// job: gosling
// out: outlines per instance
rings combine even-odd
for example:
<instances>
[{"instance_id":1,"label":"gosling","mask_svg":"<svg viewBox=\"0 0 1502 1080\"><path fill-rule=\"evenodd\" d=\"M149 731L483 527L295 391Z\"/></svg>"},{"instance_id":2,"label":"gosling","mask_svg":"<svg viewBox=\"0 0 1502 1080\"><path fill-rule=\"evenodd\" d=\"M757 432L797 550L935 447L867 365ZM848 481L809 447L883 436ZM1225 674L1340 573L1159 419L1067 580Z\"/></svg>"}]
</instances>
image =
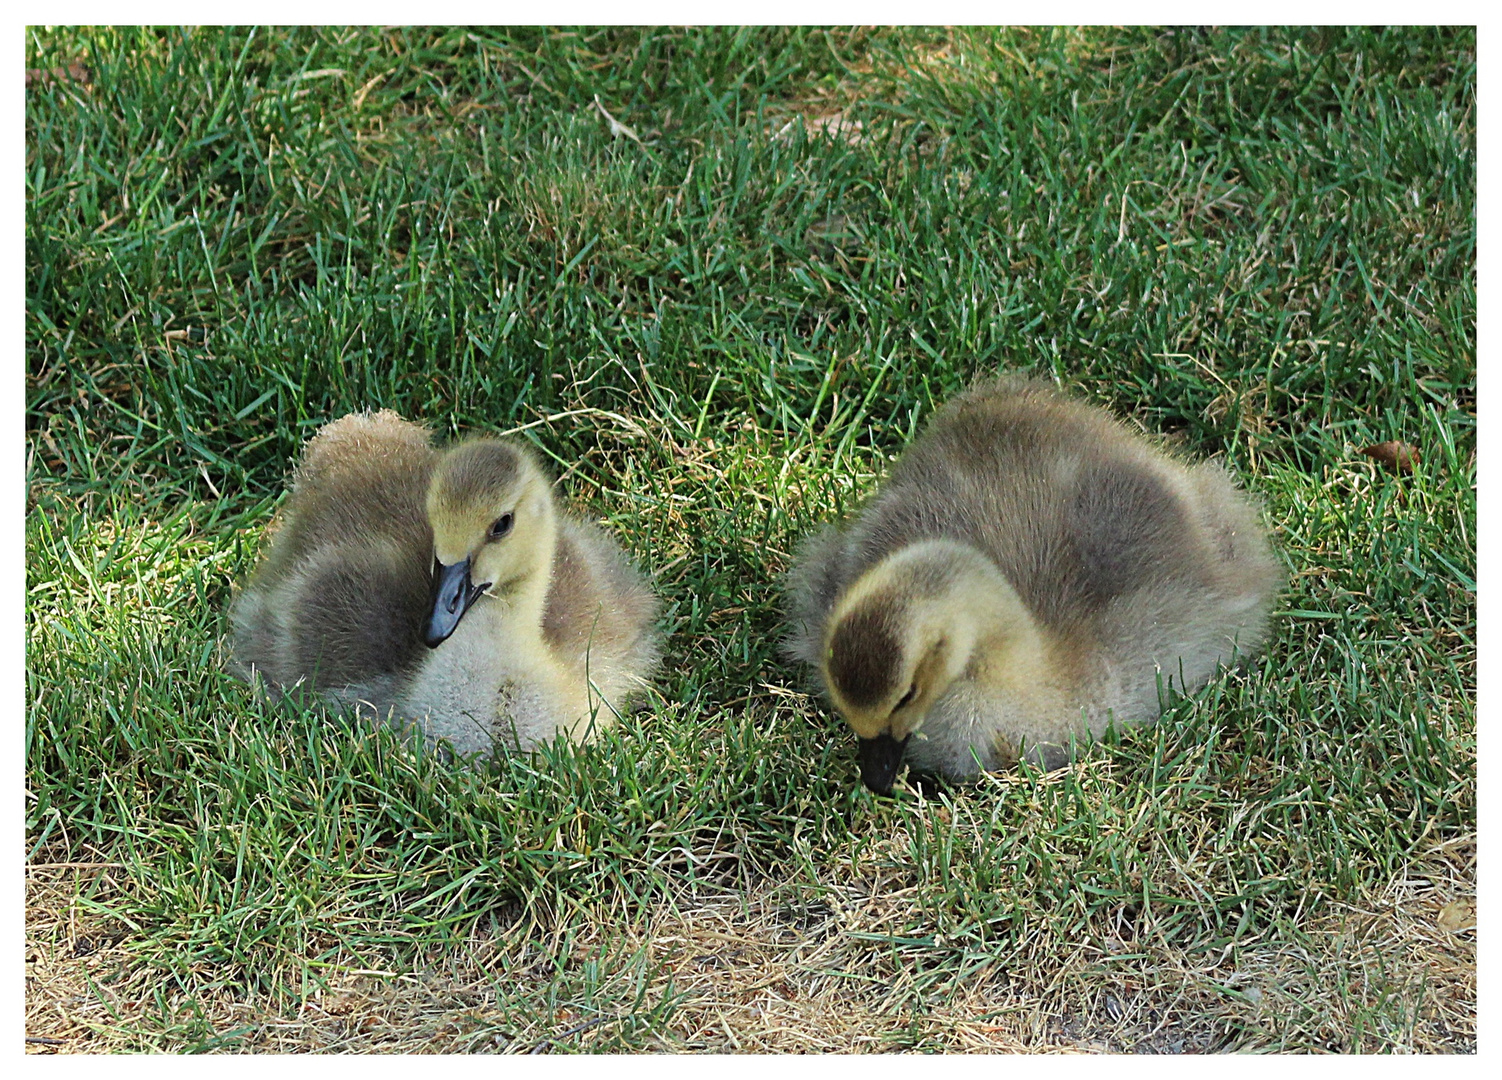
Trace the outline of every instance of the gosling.
<instances>
[{"instance_id":1,"label":"gosling","mask_svg":"<svg viewBox=\"0 0 1502 1080\"><path fill-rule=\"evenodd\" d=\"M266 557L231 607L235 661L244 676L286 690L306 685L331 701L414 733L458 756L531 749L559 735L587 742L640 694L659 660L658 602L635 566L603 531L558 509L545 474L528 450L499 439L476 439L439 452L432 449L427 430L385 410L372 416L350 415L328 425L309 443Z\"/></svg>"},{"instance_id":2,"label":"gosling","mask_svg":"<svg viewBox=\"0 0 1502 1080\"><path fill-rule=\"evenodd\" d=\"M1267 638L1270 606L1286 578L1253 505L1217 464L1181 464L1122 427L1101 409L1074 402L1041 381L1005 378L980 383L943 407L895 466L886 482L844 529L829 527L801 548L787 583L788 651L816 669L827 695L858 736L861 779L874 793L889 794L904 760L915 772L958 782L1026 759L1051 770L1067 761L1077 741L1100 737L1110 727L1152 722L1160 713L1160 686L1190 694L1207 683L1219 666L1255 655Z\"/></svg>"},{"instance_id":3,"label":"gosling","mask_svg":"<svg viewBox=\"0 0 1502 1080\"><path fill-rule=\"evenodd\" d=\"M644 687L659 659L658 602L635 567L604 532L557 509L548 478L528 451L498 439L479 439L454 447L438 461L426 494L426 514L432 529L432 595L421 638L432 651L405 689L397 712L420 722L429 741L444 740L457 754L488 753L495 749L531 749L559 734L585 743L612 721Z\"/></svg>"}]
</instances>

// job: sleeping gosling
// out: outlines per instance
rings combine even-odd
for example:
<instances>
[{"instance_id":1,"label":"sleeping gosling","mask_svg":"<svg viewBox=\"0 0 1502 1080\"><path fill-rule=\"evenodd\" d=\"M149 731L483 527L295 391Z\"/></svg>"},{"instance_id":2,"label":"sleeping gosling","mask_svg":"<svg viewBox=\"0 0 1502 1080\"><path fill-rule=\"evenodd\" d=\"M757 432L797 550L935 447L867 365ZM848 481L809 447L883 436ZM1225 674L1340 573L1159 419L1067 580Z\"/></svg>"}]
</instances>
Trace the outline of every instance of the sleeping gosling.
<instances>
[{"instance_id":1,"label":"sleeping gosling","mask_svg":"<svg viewBox=\"0 0 1502 1080\"><path fill-rule=\"evenodd\" d=\"M657 601L636 568L604 532L557 510L546 476L528 451L500 439L477 439L436 453L425 430L385 410L372 416L350 415L328 425L310 442L266 558L231 607L236 662L246 676L285 689L305 684L331 700L419 734L459 755L530 749L559 735L584 741L610 722L643 689L658 660Z\"/></svg>"},{"instance_id":2,"label":"sleeping gosling","mask_svg":"<svg viewBox=\"0 0 1502 1080\"><path fill-rule=\"evenodd\" d=\"M801 548L788 582L789 653L815 667L827 695L858 736L861 776L868 789L888 795L904 760L917 773L958 781L1013 764L1022 756L1050 770L1067 761L1076 741L1102 736L1108 727L1152 722L1160 713L1160 685L1192 694L1223 664L1253 656L1265 642L1271 604L1286 578L1252 504L1217 464L1183 465L1118 424L1105 411L1072 401L1044 382L1005 378L980 383L942 408L893 469L884 485L843 529L831 526Z\"/></svg>"}]
</instances>

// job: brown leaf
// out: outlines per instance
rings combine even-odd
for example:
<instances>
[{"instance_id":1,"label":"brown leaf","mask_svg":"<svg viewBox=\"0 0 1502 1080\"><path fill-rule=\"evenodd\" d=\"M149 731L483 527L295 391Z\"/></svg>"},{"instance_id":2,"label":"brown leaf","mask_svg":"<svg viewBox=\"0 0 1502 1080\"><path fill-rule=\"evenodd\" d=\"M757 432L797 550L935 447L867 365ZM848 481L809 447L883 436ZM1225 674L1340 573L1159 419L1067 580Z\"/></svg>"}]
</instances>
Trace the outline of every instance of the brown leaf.
<instances>
[{"instance_id":1,"label":"brown leaf","mask_svg":"<svg viewBox=\"0 0 1502 1080\"><path fill-rule=\"evenodd\" d=\"M1373 459L1390 471L1402 473L1411 473L1420 456L1416 447L1401 441L1391 440L1363 448L1360 453Z\"/></svg>"},{"instance_id":2,"label":"brown leaf","mask_svg":"<svg viewBox=\"0 0 1502 1080\"><path fill-rule=\"evenodd\" d=\"M1436 918L1436 924L1441 930L1452 933L1457 933L1463 930L1474 928L1475 924L1474 914L1469 904L1463 900L1457 900L1451 902L1443 907Z\"/></svg>"},{"instance_id":3,"label":"brown leaf","mask_svg":"<svg viewBox=\"0 0 1502 1080\"><path fill-rule=\"evenodd\" d=\"M87 85L92 83L91 71L81 61L75 60L65 66L48 69L28 68L25 72L25 83L28 88L34 85L45 85L66 80L71 80Z\"/></svg>"}]
</instances>

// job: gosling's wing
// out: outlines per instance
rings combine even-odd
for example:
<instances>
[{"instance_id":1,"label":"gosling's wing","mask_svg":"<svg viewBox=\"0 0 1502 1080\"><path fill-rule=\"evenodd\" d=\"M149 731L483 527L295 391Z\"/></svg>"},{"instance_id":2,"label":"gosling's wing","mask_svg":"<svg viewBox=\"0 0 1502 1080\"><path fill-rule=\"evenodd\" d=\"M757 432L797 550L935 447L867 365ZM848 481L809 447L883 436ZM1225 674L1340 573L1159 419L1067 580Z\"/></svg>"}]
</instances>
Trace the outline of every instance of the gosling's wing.
<instances>
[{"instance_id":1,"label":"gosling's wing","mask_svg":"<svg viewBox=\"0 0 1502 1080\"><path fill-rule=\"evenodd\" d=\"M1060 630L1081 628L1118 599L1147 589L1163 592L1213 589L1216 577L1185 486L1186 469L1121 426L1104 411L1071 400L1044 382L1008 378L983 382L945 405L904 456L852 534L860 570L907 543L934 537L958 538L988 555L1043 622Z\"/></svg>"},{"instance_id":2,"label":"gosling's wing","mask_svg":"<svg viewBox=\"0 0 1502 1080\"><path fill-rule=\"evenodd\" d=\"M661 605L644 576L617 543L597 526L560 513L557 544L543 626L544 640L567 663L581 668L587 664L597 685L638 683L650 675L659 660L661 636L657 623Z\"/></svg>"},{"instance_id":3,"label":"gosling's wing","mask_svg":"<svg viewBox=\"0 0 1502 1080\"><path fill-rule=\"evenodd\" d=\"M1184 689L1202 686L1218 665L1257 654L1267 637L1272 606L1286 574L1273 550L1256 505L1219 466L1207 463L1181 472L1171 477L1185 521L1170 548L1162 541L1142 544L1139 548L1176 565L1148 567L1139 574L1135 589L1125 589L1105 607L1092 613L1088 629L1099 655L1112 661L1125 679L1121 690L1127 698L1135 697L1150 712L1158 699L1158 678Z\"/></svg>"},{"instance_id":4,"label":"gosling's wing","mask_svg":"<svg viewBox=\"0 0 1502 1080\"><path fill-rule=\"evenodd\" d=\"M242 665L254 665L283 687L302 679L317 690L352 689L351 697L384 695L375 687L393 685L415 668L426 652L420 637L428 600L428 569L425 562L388 547L368 545L329 547L298 562L276 581L263 587L253 581L232 612L236 656Z\"/></svg>"}]
</instances>

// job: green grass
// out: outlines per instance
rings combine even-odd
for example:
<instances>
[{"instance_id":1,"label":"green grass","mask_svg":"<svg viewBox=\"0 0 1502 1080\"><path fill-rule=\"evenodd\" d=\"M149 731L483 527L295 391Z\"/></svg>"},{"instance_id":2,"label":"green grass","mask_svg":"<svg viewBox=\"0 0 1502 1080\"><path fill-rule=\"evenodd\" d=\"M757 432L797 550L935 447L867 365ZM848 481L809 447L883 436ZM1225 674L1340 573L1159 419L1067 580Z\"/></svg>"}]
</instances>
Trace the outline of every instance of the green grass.
<instances>
[{"instance_id":1,"label":"green grass","mask_svg":"<svg viewBox=\"0 0 1502 1080\"><path fill-rule=\"evenodd\" d=\"M1388 950L1374 976L1370 942L1345 922L1423 871L1436 888L1475 833L1475 31L1422 29L981 31L657 30L205 30L33 30L26 65L87 64L92 83L33 85L26 106L27 590L27 835L39 882L59 861L117 864L34 897L27 955L60 979L81 917L111 942L68 1020L37 1005L33 1027L78 1049L256 1049L305 1005L369 977L392 993L488 941L493 977L443 1045L456 1049L748 1048L771 1036L702 1020L718 990L650 929L729 902L748 940L822 942L787 970L798 1001L859 1017L866 1048L963 1049L976 1024L1021 1024L1016 1045L1196 1048L1394 1050L1474 1048L1474 933L1431 946L1455 960L1460 998L1439 994L1416 953ZM995 777L938 798L875 799L858 786L852 739L779 654L778 580L800 535L857 505L937 404L978 375L1004 369L1045 374L1199 456L1219 455L1263 501L1293 580L1268 654L1063 772ZM323 711L263 703L225 672L223 605L250 569L299 445L330 417L385 406L449 432L519 428L556 466L564 493L609 525L656 576L671 632L659 701L600 741L463 774ZM1357 451L1391 438L1420 448L1413 475L1388 475ZM611 137L595 99L638 137Z\"/></svg>"}]
</instances>

